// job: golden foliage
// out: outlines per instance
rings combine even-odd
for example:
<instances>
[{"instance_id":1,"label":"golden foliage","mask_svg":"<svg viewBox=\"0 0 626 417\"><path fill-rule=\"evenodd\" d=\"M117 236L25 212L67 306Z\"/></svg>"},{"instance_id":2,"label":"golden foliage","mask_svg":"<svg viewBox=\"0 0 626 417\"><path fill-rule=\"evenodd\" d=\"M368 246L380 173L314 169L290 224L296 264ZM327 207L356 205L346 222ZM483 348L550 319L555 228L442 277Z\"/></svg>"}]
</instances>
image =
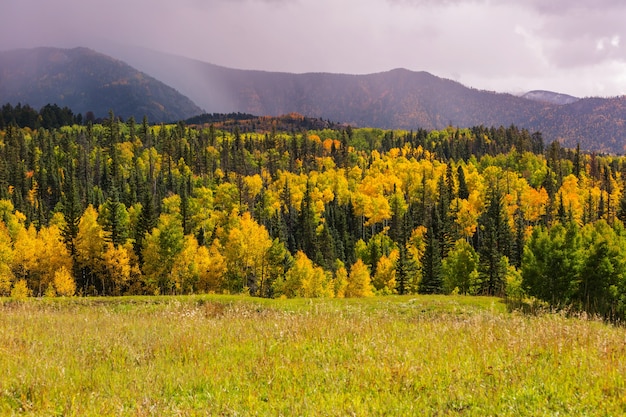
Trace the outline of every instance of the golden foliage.
<instances>
[{"instance_id":1,"label":"golden foliage","mask_svg":"<svg viewBox=\"0 0 626 417\"><path fill-rule=\"evenodd\" d=\"M13 286L11 292L11 298L18 300L25 299L30 296L31 292L27 285L26 280L22 279L16 281Z\"/></svg>"},{"instance_id":2,"label":"golden foliage","mask_svg":"<svg viewBox=\"0 0 626 417\"><path fill-rule=\"evenodd\" d=\"M369 297L374 296L374 294L371 283L370 271L365 263L360 258L352 265L348 279L348 283L345 292L345 297Z\"/></svg>"},{"instance_id":3,"label":"golden foliage","mask_svg":"<svg viewBox=\"0 0 626 417\"><path fill-rule=\"evenodd\" d=\"M67 268L63 267L54 273L53 285L57 295L65 297L70 297L74 295L76 290L76 285L75 281L70 272Z\"/></svg>"}]
</instances>

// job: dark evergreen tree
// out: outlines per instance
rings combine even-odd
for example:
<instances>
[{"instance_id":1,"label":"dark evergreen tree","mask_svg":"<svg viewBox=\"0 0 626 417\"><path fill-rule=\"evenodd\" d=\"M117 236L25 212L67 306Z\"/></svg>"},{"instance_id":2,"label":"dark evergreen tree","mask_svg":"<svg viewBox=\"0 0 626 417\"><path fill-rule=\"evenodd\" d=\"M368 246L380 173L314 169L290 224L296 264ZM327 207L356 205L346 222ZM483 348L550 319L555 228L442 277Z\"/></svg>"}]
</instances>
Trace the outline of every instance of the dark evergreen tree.
<instances>
[{"instance_id":1,"label":"dark evergreen tree","mask_svg":"<svg viewBox=\"0 0 626 417\"><path fill-rule=\"evenodd\" d=\"M296 233L296 240L297 248L305 253L311 260L320 259L318 242L316 230L317 226L314 209L311 197L311 184L307 183L306 189L301 203L301 207L298 219Z\"/></svg>"},{"instance_id":2,"label":"dark evergreen tree","mask_svg":"<svg viewBox=\"0 0 626 417\"><path fill-rule=\"evenodd\" d=\"M403 245L406 240L406 232L403 226L404 221L406 204L404 200L404 196L398 192L395 183L394 185L394 192L390 200L391 211L392 215L390 222L389 235L393 241Z\"/></svg>"},{"instance_id":3,"label":"dark evergreen tree","mask_svg":"<svg viewBox=\"0 0 626 417\"><path fill-rule=\"evenodd\" d=\"M75 269L73 273L76 280L77 287L81 287L86 283L82 281L82 276L78 273L78 269L76 259L77 254L75 245L75 241L78 231L82 210L78 195L78 189L74 172L70 164L70 171L67 175L62 200L63 215L64 219L64 224L61 230L61 235L66 246L72 258Z\"/></svg>"},{"instance_id":4,"label":"dark evergreen tree","mask_svg":"<svg viewBox=\"0 0 626 417\"><path fill-rule=\"evenodd\" d=\"M129 236L127 216L126 209L123 203L120 202L117 187L113 186L109 195L109 196L105 202L101 211L102 223L103 228L106 233L107 239L116 246L119 246L125 244Z\"/></svg>"},{"instance_id":5,"label":"dark evergreen tree","mask_svg":"<svg viewBox=\"0 0 626 417\"><path fill-rule=\"evenodd\" d=\"M398 294L403 295L408 292L408 285L409 279L408 264L407 266L408 261L404 244L400 248L398 261L396 263L396 274L397 290Z\"/></svg>"},{"instance_id":6,"label":"dark evergreen tree","mask_svg":"<svg viewBox=\"0 0 626 417\"><path fill-rule=\"evenodd\" d=\"M561 194L560 192L559 195L558 200L559 198L557 213L557 219L561 224L565 224L567 222L568 216L567 212L564 205L562 192Z\"/></svg>"},{"instance_id":7,"label":"dark evergreen tree","mask_svg":"<svg viewBox=\"0 0 626 417\"><path fill-rule=\"evenodd\" d=\"M437 237L440 236L441 223L438 212L433 206L432 213L431 222L428 227L425 238L426 242L426 246L422 260L422 277L420 282L418 291L423 294L436 294L443 293L443 282L441 270L441 244Z\"/></svg>"},{"instance_id":8,"label":"dark evergreen tree","mask_svg":"<svg viewBox=\"0 0 626 417\"><path fill-rule=\"evenodd\" d=\"M502 270L502 256L510 258L511 252L511 243L513 239L504 208L502 200L502 195L500 191L496 189L492 189L489 193L487 207L479 218L477 232L478 247L477 251L480 257L479 272L482 284L481 293L488 295L503 295L505 290L506 280L505 271Z\"/></svg>"},{"instance_id":9,"label":"dark evergreen tree","mask_svg":"<svg viewBox=\"0 0 626 417\"><path fill-rule=\"evenodd\" d=\"M469 198L469 192L465 177L465 173L463 168L460 164L457 168L457 175L459 184L458 193L458 197L462 199L466 199Z\"/></svg>"},{"instance_id":10,"label":"dark evergreen tree","mask_svg":"<svg viewBox=\"0 0 626 417\"><path fill-rule=\"evenodd\" d=\"M454 210L451 210L451 202L454 197L453 186L453 180L451 174L451 167L449 164L448 167L449 175L447 175L445 181L443 177L441 177L438 182L439 194L439 199L437 205L438 216L440 223L438 239L440 243L441 259L445 258L457 239L454 217Z\"/></svg>"},{"instance_id":11,"label":"dark evergreen tree","mask_svg":"<svg viewBox=\"0 0 626 417\"><path fill-rule=\"evenodd\" d=\"M617 211L617 215L618 219L622 221L624 223L626 223L626 192L622 194L619 203Z\"/></svg>"},{"instance_id":12,"label":"dark evergreen tree","mask_svg":"<svg viewBox=\"0 0 626 417\"><path fill-rule=\"evenodd\" d=\"M514 244L512 249L511 258L511 264L515 266L516 268L520 268L522 261L525 244L526 222L524 218L524 215L521 209L521 201L518 200L518 206L516 210L514 215L515 229L515 237Z\"/></svg>"},{"instance_id":13,"label":"dark evergreen tree","mask_svg":"<svg viewBox=\"0 0 626 417\"><path fill-rule=\"evenodd\" d=\"M64 242L72 255L75 255L74 240L76 238L78 231L78 226L82 212L82 209L78 194L77 186L74 171L70 165L70 171L66 175L66 180L64 184L64 188L62 200L63 213L65 224L61 231Z\"/></svg>"},{"instance_id":14,"label":"dark evergreen tree","mask_svg":"<svg viewBox=\"0 0 626 417\"><path fill-rule=\"evenodd\" d=\"M584 168L580 165L582 165L580 150L580 143L577 143L576 149L573 162L573 174L578 178L580 178L581 169Z\"/></svg>"},{"instance_id":15,"label":"dark evergreen tree","mask_svg":"<svg viewBox=\"0 0 626 417\"><path fill-rule=\"evenodd\" d=\"M141 209L134 234L134 246L135 252L138 256L141 262L143 261L142 256L144 241L147 233L151 233L153 229L157 226L158 216L155 200L149 185L145 185L143 192L143 199Z\"/></svg>"}]
</instances>

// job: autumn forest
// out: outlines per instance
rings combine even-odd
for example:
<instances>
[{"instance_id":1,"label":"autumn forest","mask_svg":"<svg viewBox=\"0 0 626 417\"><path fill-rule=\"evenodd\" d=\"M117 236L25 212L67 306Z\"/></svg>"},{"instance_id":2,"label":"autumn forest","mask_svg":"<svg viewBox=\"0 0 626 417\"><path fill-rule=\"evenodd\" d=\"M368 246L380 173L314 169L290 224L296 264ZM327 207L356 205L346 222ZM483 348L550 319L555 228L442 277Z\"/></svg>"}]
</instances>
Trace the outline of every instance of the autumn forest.
<instances>
[{"instance_id":1,"label":"autumn forest","mask_svg":"<svg viewBox=\"0 0 626 417\"><path fill-rule=\"evenodd\" d=\"M255 122L152 125L147 121L121 120L112 113L100 123L75 124L54 128L32 128L6 123L0 133L0 295L67 296L146 294L243 293L261 297L362 297L380 294L451 293L500 296L518 300L530 298L558 308L566 307L618 320L626 316L626 201L624 197L625 157L591 154L561 147L558 142L544 144L541 133L510 127L449 128L438 131L392 131L344 126L303 128L301 117L259 119Z\"/></svg>"}]
</instances>

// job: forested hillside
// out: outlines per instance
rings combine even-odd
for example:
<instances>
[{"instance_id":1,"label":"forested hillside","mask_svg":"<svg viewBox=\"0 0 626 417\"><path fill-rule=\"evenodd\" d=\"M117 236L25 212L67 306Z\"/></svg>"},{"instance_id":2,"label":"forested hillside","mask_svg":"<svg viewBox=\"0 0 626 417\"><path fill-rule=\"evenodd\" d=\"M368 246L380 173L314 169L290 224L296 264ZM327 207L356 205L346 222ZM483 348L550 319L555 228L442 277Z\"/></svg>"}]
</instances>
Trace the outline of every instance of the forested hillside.
<instances>
[{"instance_id":1,"label":"forested hillside","mask_svg":"<svg viewBox=\"0 0 626 417\"><path fill-rule=\"evenodd\" d=\"M27 103L38 109L49 103L54 103L71 108L74 112L83 114L92 113L97 118L106 117L108 110L113 109L125 118L147 115L154 120L169 122L184 119L201 113L203 111L189 99L174 89L120 61L86 48L61 49L57 48L36 48L0 52L0 102L15 105Z\"/></svg>"},{"instance_id":2,"label":"forested hillside","mask_svg":"<svg viewBox=\"0 0 626 417\"><path fill-rule=\"evenodd\" d=\"M626 214L623 173L626 167L624 157L599 156L561 148L556 142L544 147L542 135L514 127L403 131L342 128L315 130L243 130L235 125L224 131L213 125L149 125L147 120L121 122L111 113L103 124L32 130L9 124L0 134L0 294L46 295L95 294L176 294L206 292L248 293L263 297L348 297L395 293L445 293L486 294L513 297L533 296L556 306L569 306L613 318L623 317L626 310L626 234L621 221Z\"/></svg>"}]
</instances>

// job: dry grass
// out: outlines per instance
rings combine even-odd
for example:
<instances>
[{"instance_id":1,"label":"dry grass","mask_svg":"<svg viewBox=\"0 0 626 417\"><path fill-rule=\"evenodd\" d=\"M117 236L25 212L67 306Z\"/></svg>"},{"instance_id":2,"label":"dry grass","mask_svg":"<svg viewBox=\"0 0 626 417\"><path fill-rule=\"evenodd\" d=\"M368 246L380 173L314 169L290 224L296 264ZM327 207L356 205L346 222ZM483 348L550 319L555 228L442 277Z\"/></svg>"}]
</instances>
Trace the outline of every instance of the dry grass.
<instances>
[{"instance_id":1,"label":"dry grass","mask_svg":"<svg viewBox=\"0 0 626 417\"><path fill-rule=\"evenodd\" d=\"M497 299L464 297L384 297L367 300L260 300L247 298L207 296L203 297L36 300L0 304L0 414L5 415L227 415L457 415L477 416L492 415L617 415L626 414L626 330L601 323L549 314L533 317L509 313Z\"/></svg>"}]
</instances>

